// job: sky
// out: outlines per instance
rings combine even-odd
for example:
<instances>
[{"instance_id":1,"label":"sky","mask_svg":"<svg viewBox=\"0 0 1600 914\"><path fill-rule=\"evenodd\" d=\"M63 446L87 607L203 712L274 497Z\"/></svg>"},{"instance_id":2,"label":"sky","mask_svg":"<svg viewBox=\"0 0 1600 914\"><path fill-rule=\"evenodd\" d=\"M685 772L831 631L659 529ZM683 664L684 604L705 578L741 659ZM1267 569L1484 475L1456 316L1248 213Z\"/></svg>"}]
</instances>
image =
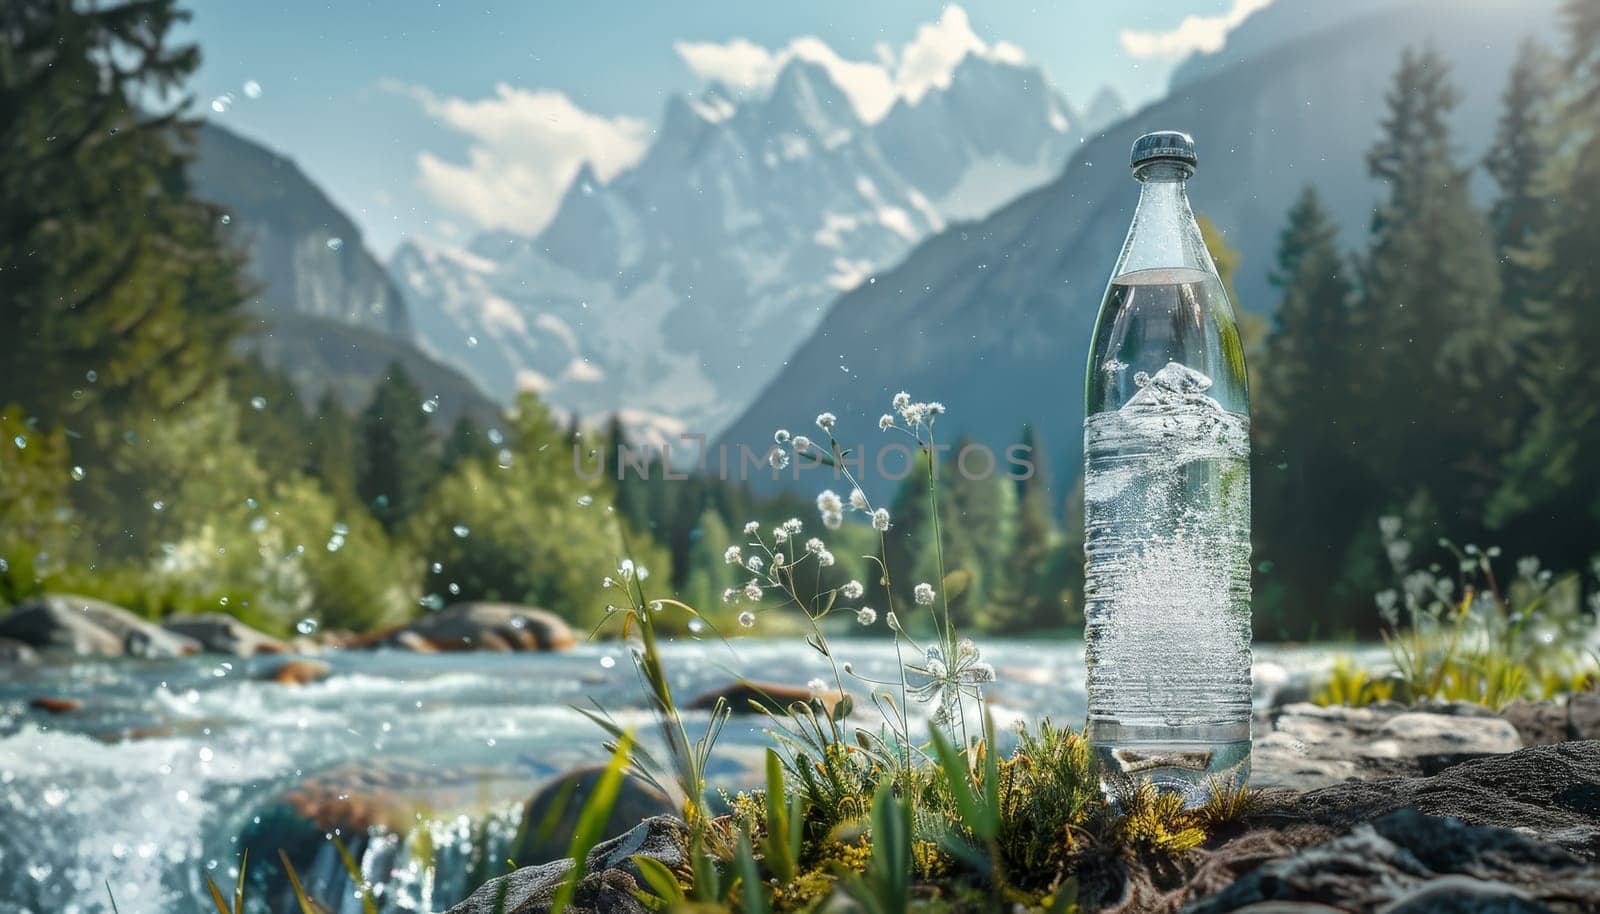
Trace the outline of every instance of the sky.
<instances>
[{"instance_id":1,"label":"sky","mask_svg":"<svg viewBox=\"0 0 1600 914\"><path fill-rule=\"evenodd\" d=\"M1230 27L1273 0L1148 0L1125 2L986 0L958 6L922 0L809 0L802 2L591 0L585 3L419 2L412 0L191 0L192 19L180 36L200 44L203 65L190 85L198 112L291 158L362 227L367 245L384 258L406 237L460 245L489 228L531 233L544 225L581 162L589 161L603 181L641 156L670 95L699 92L714 78L749 94L763 91L784 61L797 56L826 65L864 119L872 120L897 98L913 99L942 80L965 52L1037 63L1074 104L1085 106L1101 87L1111 86L1132 109L1162 96L1173 67L1191 52L1218 48Z\"/></svg>"}]
</instances>

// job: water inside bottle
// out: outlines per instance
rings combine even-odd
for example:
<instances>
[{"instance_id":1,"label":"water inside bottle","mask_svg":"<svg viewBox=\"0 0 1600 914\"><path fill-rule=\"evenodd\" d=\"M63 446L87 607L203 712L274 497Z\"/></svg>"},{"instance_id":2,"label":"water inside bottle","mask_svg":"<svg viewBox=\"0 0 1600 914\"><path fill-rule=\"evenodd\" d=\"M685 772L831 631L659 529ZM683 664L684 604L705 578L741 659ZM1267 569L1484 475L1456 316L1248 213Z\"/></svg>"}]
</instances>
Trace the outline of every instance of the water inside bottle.
<instances>
[{"instance_id":1,"label":"water inside bottle","mask_svg":"<svg viewBox=\"0 0 1600 914\"><path fill-rule=\"evenodd\" d=\"M1222 781L1242 782L1248 775L1250 703L1250 504L1248 403L1241 362L1228 358L1233 323L1207 319L1226 300L1214 275L1197 270L1148 270L1114 279L1107 292L1096 351L1104 359L1090 385L1090 403L1103 406L1085 420L1086 648L1090 737L1109 781L1152 782L1199 804Z\"/></svg>"}]
</instances>

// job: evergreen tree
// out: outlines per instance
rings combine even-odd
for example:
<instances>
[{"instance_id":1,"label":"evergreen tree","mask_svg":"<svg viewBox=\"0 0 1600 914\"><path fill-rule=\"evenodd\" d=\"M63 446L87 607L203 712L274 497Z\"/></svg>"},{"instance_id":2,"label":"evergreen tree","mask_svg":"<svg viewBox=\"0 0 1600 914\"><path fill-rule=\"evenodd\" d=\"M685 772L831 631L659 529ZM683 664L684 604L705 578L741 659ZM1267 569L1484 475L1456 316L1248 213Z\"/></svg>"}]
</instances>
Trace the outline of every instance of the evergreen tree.
<instances>
[{"instance_id":1,"label":"evergreen tree","mask_svg":"<svg viewBox=\"0 0 1600 914\"><path fill-rule=\"evenodd\" d=\"M356 475L356 451L353 419L330 388L319 398L311 420L310 448L307 460L307 470L340 505L352 505L358 502L355 485Z\"/></svg>"},{"instance_id":2,"label":"evergreen tree","mask_svg":"<svg viewBox=\"0 0 1600 914\"><path fill-rule=\"evenodd\" d=\"M1366 348L1356 376L1369 383L1353 405L1368 424L1352 431L1366 444L1360 451L1386 497L1397 501L1431 488L1446 513L1446 526L1453 531L1474 531L1499 472L1494 460L1510 438L1503 400L1512 350L1500 309L1499 281L1487 225L1468 199L1468 174L1453 161L1448 116L1458 100L1444 59L1431 50L1405 52L1388 97L1380 138L1368 155L1369 172L1387 186L1387 194L1374 211L1371 246L1362 266L1358 332Z\"/></svg>"},{"instance_id":3,"label":"evergreen tree","mask_svg":"<svg viewBox=\"0 0 1600 914\"><path fill-rule=\"evenodd\" d=\"M463 462L474 460L488 460L495 457L497 449L470 415L464 412L454 422L442 448L441 459L441 473L447 473Z\"/></svg>"},{"instance_id":4,"label":"evergreen tree","mask_svg":"<svg viewBox=\"0 0 1600 914\"><path fill-rule=\"evenodd\" d=\"M437 477L438 467L426 414L421 410L422 394L397 361L391 365L385 378L377 385L361 419L361 472L357 487L358 494L385 528L391 531L416 508Z\"/></svg>"},{"instance_id":5,"label":"evergreen tree","mask_svg":"<svg viewBox=\"0 0 1600 914\"><path fill-rule=\"evenodd\" d=\"M150 106L180 86L200 62L196 47L170 43L172 30L187 17L171 0L143 0L101 5L42 0L11 0L0 7L0 277L0 299L8 324L0 339L0 390L49 425L97 408L169 410L217 381L229 357L228 343L237 329L236 308L242 300L239 263L218 235L218 210L191 197L185 177L190 125L173 110L151 113ZM90 434L78 446L79 450L105 444Z\"/></svg>"},{"instance_id":6,"label":"evergreen tree","mask_svg":"<svg viewBox=\"0 0 1600 914\"><path fill-rule=\"evenodd\" d=\"M716 510L707 508L693 527L690 552L683 575L685 582L679 592L681 600L711 619L726 634L735 634L737 630L724 625L731 614L724 609L723 592L738 582L739 570L727 564L724 555L727 546L737 541L730 534L728 526Z\"/></svg>"},{"instance_id":7,"label":"evergreen tree","mask_svg":"<svg viewBox=\"0 0 1600 914\"><path fill-rule=\"evenodd\" d=\"M1492 146L1484 160L1485 169L1495 181L1499 191L1488 215L1501 265L1502 295L1508 312L1525 314L1539 294L1538 281L1544 274L1529 252L1544 227L1549 201L1544 179L1551 152L1550 120L1553 85L1553 62L1547 50L1531 38L1522 44L1502 98L1502 110Z\"/></svg>"},{"instance_id":8,"label":"evergreen tree","mask_svg":"<svg viewBox=\"0 0 1600 914\"><path fill-rule=\"evenodd\" d=\"M1056 526L1053 510L1049 462L1036 429L1030 424L1024 426L1019 442L1028 448L1034 471L1031 475L1014 483L1016 515L1009 549L1002 559L999 581L985 620L985 627L995 632L1014 633L1061 625L1066 622L1063 592L1066 582L1063 572L1065 556L1060 529Z\"/></svg>"},{"instance_id":9,"label":"evergreen tree","mask_svg":"<svg viewBox=\"0 0 1600 914\"><path fill-rule=\"evenodd\" d=\"M1372 489L1354 456L1358 445L1349 426L1356 374L1352 312L1353 286L1337 243L1338 231L1313 189L1307 187L1291 209L1280 239L1272 282L1283 293L1259 376L1254 406L1255 526L1259 562L1256 584L1257 627L1270 636L1282 633L1274 626L1311 618L1330 624L1337 619L1338 583L1346 545L1372 509L1356 494Z\"/></svg>"}]
</instances>

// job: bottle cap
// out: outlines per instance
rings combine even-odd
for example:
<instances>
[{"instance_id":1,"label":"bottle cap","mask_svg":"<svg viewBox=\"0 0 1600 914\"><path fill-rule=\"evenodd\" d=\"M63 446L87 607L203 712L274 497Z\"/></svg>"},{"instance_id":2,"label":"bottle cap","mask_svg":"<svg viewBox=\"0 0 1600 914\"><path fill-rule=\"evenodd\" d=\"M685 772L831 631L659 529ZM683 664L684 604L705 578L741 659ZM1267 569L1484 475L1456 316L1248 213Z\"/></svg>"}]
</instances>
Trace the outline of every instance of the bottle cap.
<instances>
[{"instance_id":1,"label":"bottle cap","mask_svg":"<svg viewBox=\"0 0 1600 914\"><path fill-rule=\"evenodd\" d=\"M1189 134L1177 131L1158 131L1145 134L1135 141L1132 148L1130 165L1135 171L1152 162L1164 161L1182 164L1192 171L1198 165L1193 138Z\"/></svg>"}]
</instances>

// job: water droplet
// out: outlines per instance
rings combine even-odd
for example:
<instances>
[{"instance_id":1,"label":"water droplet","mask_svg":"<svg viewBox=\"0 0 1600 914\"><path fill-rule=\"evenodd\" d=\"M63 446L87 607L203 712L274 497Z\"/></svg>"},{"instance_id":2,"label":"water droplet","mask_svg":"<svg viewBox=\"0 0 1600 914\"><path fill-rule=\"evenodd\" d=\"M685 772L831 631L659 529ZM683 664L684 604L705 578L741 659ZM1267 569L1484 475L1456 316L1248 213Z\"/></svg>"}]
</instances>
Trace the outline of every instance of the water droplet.
<instances>
[{"instance_id":1,"label":"water droplet","mask_svg":"<svg viewBox=\"0 0 1600 914\"><path fill-rule=\"evenodd\" d=\"M256 99L260 97L262 93L262 87L256 80L247 80L243 85L242 89L245 96L251 99Z\"/></svg>"},{"instance_id":2,"label":"water droplet","mask_svg":"<svg viewBox=\"0 0 1600 914\"><path fill-rule=\"evenodd\" d=\"M430 566L430 571L434 574L438 574L442 572L442 563L434 562Z\"/></svg>"},{"instance_id":3,"label":"water droplet","mask_svg":"<svg viewBox=\"0 0 1600 914\"><path fill-rule=\"evenodd\" d=\"M705 623L700 617L693 617L688 621L687 626L688 630L692 633L697 634L703 631L705 627Z\"/></svg>"},{"instance_id":4,"label":"water droplet","mask_svg":"<svg viewBox=\"0 0 1600 914\"><path fill-rule=\"evenodd\" d=\"M92 383L96 382L98 376L95 370L91 369L86 372L85 377L88 382Z\"/></svg>"},{"instance_id":5,"label":"water droplet","mask_svg":"<svg viewBox=\"0 0 1600 914\"><path fill-rule=\"evenodd\" d=\"M296 631L302 635L310 635L315 633L319 627L318 620L308 617L299 621L296 625Z\"/></svg>"},{"instance_id":6,"label":"water droplet","mask_svg":"<svg viewBox=\"0 0 1600 914\"><path fill-rule=\"evenodd\" d=\"M458 596L460 592L459 584L455 582L451 582L446 588L452 596ZM513 620L513 626L520 628L523 624L523 620L519 619Z\"/></svg>"},{"instance_id":7,"label":"water droplet","mask_svg":"<svg viewBox=\"0 0 1600 914\"><path fill-rule=\"evenodd\" d=\"M231 215L224 213L219 218L220 224L227 225L231 224Z\"/></svg>"},{"instance_id":8,"label":"water droplet","mask_svg":"<svg viewBox=\"0 0 1600 914\"><path fill-rule=\"evenodd\" d=\"M178 803L183 804L189 802L190 798L189 790L181 789L176 792L175 797Z\"/></svg>"},{"instance_id":9,"label":"water droplet","mask_svg":"<svg viewBox=\"0 0 1600 914\"><path fill-rule=\"evenodd\" d=\"M498 446L504 444L504 437L498 428L491 427L486 431L486 436L490 442Z\"/></svg>"},{"instance_id":10,"label":"water droplet","mask_svg":"<svg viewBox=\"0 0 1600 914\"><path fill-rule=\"evenodd\" d=\"M577 505L584 507L592 505L594 499L591 495L585 494L578 497L576 501Z\"/></svg>"},{"instance_id":11,"label":"water droplet","mask_svg":"<svg viewBox=\"0 0 1600 914\"><path fill-rule=\"evenodd\" d=\"M602 668L609 669L614 668L616 660L611 656L602 656L599 661Z\"/></svg>"},{"instance_id":12,"label":"water droplet","mask_svg":"<svg viewBox=\"0 0 1600 914\"><path fill-rule=\"evenodd\" d=\"M226 93L216 97L211 101L210 106L213 112L220 114L227 112L231 106L233 99L231 95Z\"/></svg>"},{"instance_id":13,"label":"water droplet","mask_svg":"<svg viewBox=\"0 0 1600 914\"><path fill-rule=\"evenodd\" d=\"M585 181L580 186L581 193L585 196L593 196L595 189L591 182Z\"/></svg>"},{"instance_id":14,"label":"water droplet","mask_svg":"<svg viewBox=\"0 0 1600 914\"><path fill-rule=\"evenodd\" d=\"M65 789L52 784L42 793L42 798L46 804L51 807L58 807L64 804L69 797L69 792Z\"/></svg>"},{"instance_id":15,"label":"water droplet","mask_svg":"<svg viewBox=\"0 0 1600 914\"><path fill-rule=\"evenodd\" d=\"M442 597L437 594L427 594L419 602L424 608L432 610L439 610L444 608L444 602Z\"/></svg>"},{"instance_id":16,"label":"water droplet","mask_svg":"<svg viewBox=\"0 0 1600 914\"><path fill-rule=\"evenodd\" d=\"M212 749L208 747L201 747L199 751L199 757L202 762L211 762L214 757L214 753Z\"/></svg>"},{"instance_id":17,"label":"water droplet","mask_svg":"<svg viewBox=\"0 0 1600 914\"><path fill-rule=\"evenodd\" d=\"M451 528L454 535L460 538L467 538L470 533L470 529L467 525L461 524L456 524Z\"/></svg>"},{"instance_id":18,"label":"water droplet","mask_svg":"<svg viewBox=\"0 0 1600 914\"><path fill-rule=\"evenodd\" d=\"M80 481L84 479L86 474L83 467L75 465L71 470L71 478L76 481Z\"/></svg>"},{"instance_id":19,"label":"water droplet","mask_svg":"<svg viewBox=\"0 0 1600 914\"><path fill-rule=\"evenodd\" d=\"M467 338L467 344L469 348L478 346L479 341L477 337L470 334Z\"/></svg>"},{"instance_id":20,"label":"water droplet","mask_svg":"<svg viewBox=\"0 0 1600 914\"><path fill-rule=\"evenodd\" d=\"M335 522L331 528L332 532L340 536L346 536L350 533L348 525L341 522Z\"/></svg>"},{"instance_id":21,"label":"water droplet","mask_svg":"<svg viewBox=\"0 0 1600 914\"><path fill-rule=\"evenodd\" d=\"M27 446L27 438L23 435L18 434L14 437L13 441L15 446L19 449L25 449Z\"/></svg>"},{"instance_id":22,"label":"water droplet","mask_svg":"<svg viewBox=\"0 0 1600 914\"><path fill-rule=\"evenodd\" d=\"M421 403L421 410L427 414L432 414L436 412L439 406L439 401L437 396L432 396Z\"/></svg>"},{"instance_id":23,"label":"water droplet","mask_svg":"<svg viewBox=\"0 0 1600 914\"><path fill-rule=\"evenodd\" d=\"M157 512L160 512L164 510L166 506L164 501L159 499L153 501L151 504L152 509Z\"/></svg>"},{"instance_id":24,"label":"water droplet","mask_svg":"<svg viewBox=\"0 0 1600 914\"><path fill-rule=\"evenodd\" d=\"M495 738L491 737L486 740L486 745L491 748L496 746L497 742Z\"/></svg>"},{"instance_id":25,"label":"water droplet","mask_svg":"<svg viewBox=\"0 0 1600 914\"><path fill-rule=\"evenodd\" d=\"M257 411L263 411L267 405L267 399L261 396L256 396L251 398L250 403L251 407Z\"/></svg>"},{"instance_id":26,"label":"water droplet","mask_svg":"<svg viewBox=\"0 0 1600 914\"><path fill-rule=\"evenodd\" d=\"M341 250L344 245L343 239L339 237L331 237L326 243L327 248L331 251L337 252Z\"/></svg>"},{"instance_id":27,"label":"water droplet","mask_svg":"<svg viewBox=\"0 0 1600 914\"><path fill-rule=\"evenodd\" d=\"M502 448L498 453L497 458L498 466L503 469L509 469L513 463L513 453L508 449Z\"/></svg>"}]
</instances>

